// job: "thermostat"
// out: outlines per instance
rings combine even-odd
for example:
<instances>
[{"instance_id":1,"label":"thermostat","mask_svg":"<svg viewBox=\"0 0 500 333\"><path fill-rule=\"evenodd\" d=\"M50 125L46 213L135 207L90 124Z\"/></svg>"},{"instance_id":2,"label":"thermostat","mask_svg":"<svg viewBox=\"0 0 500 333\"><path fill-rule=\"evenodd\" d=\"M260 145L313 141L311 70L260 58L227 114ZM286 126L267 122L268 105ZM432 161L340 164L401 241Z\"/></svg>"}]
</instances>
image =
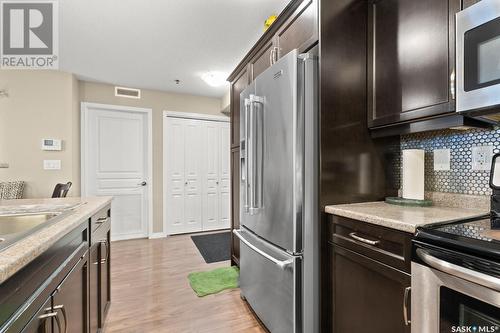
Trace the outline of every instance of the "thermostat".
<instances>
[{"instance_id":1,"label":"thermostat","mask_svg":"<svg viewBox=\"0 0 500 333\"><path fill-rule=\"evenodd\" d=\"M62 140L58 139L43 139L42 142L42 150L53 151L61 151L62 149Z\"/></svg>"}]
</instances>

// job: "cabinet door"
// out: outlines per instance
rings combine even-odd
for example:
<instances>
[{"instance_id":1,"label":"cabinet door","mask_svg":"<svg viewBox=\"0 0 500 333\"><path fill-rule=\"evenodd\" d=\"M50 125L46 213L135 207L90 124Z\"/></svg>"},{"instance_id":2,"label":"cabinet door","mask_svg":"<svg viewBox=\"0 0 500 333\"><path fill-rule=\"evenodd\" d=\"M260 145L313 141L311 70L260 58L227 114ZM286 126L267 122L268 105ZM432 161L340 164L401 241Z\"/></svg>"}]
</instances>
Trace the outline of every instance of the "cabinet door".
<instances>
[{"instance_id":1,"label":"cabinet door","mask_svg":"<svg viewBox=\"0 0 500 333\"><path fill-rule=\"evenodd\" d=\"M273 40L275 39L271 39L253 58L250 62L251 73L252 73L250 82L256 79L256 77L272 65L275 60L273 52L274 46Z\"/></svg>"},{"instance_id":2,"label":"cabinet door","mask_svg":"<svg viewBox=\"0 0 500 333\"><path fill-rule=\"evenodd\" d=\"M288 21L284 23L282 28L278 32L276 37L279 50L278 55L280 57L284 56L292 50L298 48L300 53L309 49L318 39L318 18L317 0L305 0L298 8Z\"/></svg>"},{"instance_id":3,"label":"cabinet door","mask_svg":"<svg viewBox=\"0 0 500 333\"><path fill-rule=\"evenodd\" d=\"M240 152L239 148L236 148L231 151L231 170L232 174L231 191L232 196L231 209L231 217L232 229L239 229L240 225L239 215L240 213L239 203L240 197ZM238 238L231 234L232 240L232 247L231 251L232 255L232 259L231 260L233 265L239 265L240 247Z\"/></svg>"},{"instance_id":4,"label":"cabinet door","mask_svg":"<svg viewBox=\"0 0 500 333\"><path fill-rule=\"evenodd\" d=\"M248 86L249 82L249 71L247 67L245 67L231 84L231 100L230 104L231 110L231 143L232 147L237 147L240 143L240 95L243 90Z\"/></svg>"},{"instance_id":5,"label":"cabinet door","mask_svg":"<svg viewBox=\"0 0 500 333\"><path fill-rule=\"evenodd\" d=\"M99 268L100 263L99 256L99 252L100 244L98 243L92 246L89 253L89 319L89 333L97 333L99 326L99 283L100 285Z\"/></svg>"},{"instance_id":6,"label":"cabinet door","mask_svg":"<svg viewBox=\"0 0 500 333\"><path fill-rule=\"evenodd\" d=\"M52 319L56 314L51 311L51 298L49 298L40 309L33 317L25 327L22 331L22 333L39 333L52 332Z\"/></svg>"},{"instance_id":7,"label":"cabinet door","mask_svg":"<svg viewBox=\"0 0 500 333\"><path fill-rule=\"evenodd\" d=\"M104 327L107 312L111 299L111 269L111 250L110 235L110 231L107 232L106 238L100 242L99 259L100 264L99 277L100 280L99 285L99 297L100 301L99 306L99 329Z\"/></svg>"},{"instance_id":8,"label":"cabinet door","mask_svg":"<svg viewBox=\"0 0 500 333\"><path fill-rule=\"evenodd\" d=\"M61 284L57 288L53 296L53 311L58 312L58 317L61 323L61 329L55 324L53 332L58 333L63 333L67 332L76 333L83 333L87 332L88 322L88 300L87 296L88 286L88 254L86 254L65 278Z\"/></svg>"},{"instance_id":9,"label":"cabinet door","mask_svg":"<svg viewBox=\"0 0 500 333\"><path fill-rule=\"evenodd\" d=\"M369 64L369 94L368 98L369 128L405 121L410 121L425 117L451 112L455 110L454 95L455 45L455 31L454 16L460 9L460 0L378 0L370 5L370 21Z\"/></svg>"},{"instance_id":10,"label":"cabinet door","mask_svg":"<svg viewBox=\"0 0 500 333\"><path fill-rule=\"evenodd\" d=\"M464 9L469 7L475 4L476 3L477 3L481 0L463 0L463 4L462 8Z\"/></svg>"},{"instance_id":11,"label":"cabinet door","mask_svg":"<svg viewBox=\"0 0 500 333\"><path fill-rule=\"evenodd\" d=\"M411 277L407 274L338 246L330 245L332 256L331 268L333 311L333 333L364 333L368 331L372 333L410 333L410 327L404 324L403 313L405 289L411 285ZM406 300L408 305L410 300Z\"/></svg>"}]
</instances>

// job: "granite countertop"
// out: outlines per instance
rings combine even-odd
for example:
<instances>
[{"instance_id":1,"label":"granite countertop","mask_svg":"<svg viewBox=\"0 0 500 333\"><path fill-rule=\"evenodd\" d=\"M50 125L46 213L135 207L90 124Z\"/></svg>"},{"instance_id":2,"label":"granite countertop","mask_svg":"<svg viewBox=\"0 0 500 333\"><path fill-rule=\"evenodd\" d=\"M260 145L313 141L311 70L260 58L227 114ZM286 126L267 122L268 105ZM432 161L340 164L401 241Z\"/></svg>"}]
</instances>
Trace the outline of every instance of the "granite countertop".
<instances>
[{"instance_id":1,"label":"granite countertop","mask_svg":"<svg viewBox=\"0 0 500 333\"><path fill-rule=\"evenodd\" d=\"M111 203L112 197L98 197L78 198L45 199L32 199L10 200L0 201L0 215L30 213L52 211L63 211L73 209L70 213L58 221L50 224L25 237L6 248L0 251L0 284L6 280L30 262L52 246L56 242L67 234L102 208Z\"/></svg>"},{"instance_id":2,"label":"granite countertop","mask_svg":"<svg viewBox=\"0 0 500 333\"><path fill-rule=\"evenodd\" d=\"M351 204L336 205L326 206L324 210L328 213L394 229L410 233L415 233L417 227L433 224L440 223L452 222L464 219L479 217L489 213L488 205L478 204L473 208L469 207L465 208L460 203L461 199L472 200L469 196L454 196L447 207L444 200L439 201L439 205L428 207L410 207L388 204L383 201ZM477 198L478 202L482 202L487 198Z\"/></svg>"}]
</instances>

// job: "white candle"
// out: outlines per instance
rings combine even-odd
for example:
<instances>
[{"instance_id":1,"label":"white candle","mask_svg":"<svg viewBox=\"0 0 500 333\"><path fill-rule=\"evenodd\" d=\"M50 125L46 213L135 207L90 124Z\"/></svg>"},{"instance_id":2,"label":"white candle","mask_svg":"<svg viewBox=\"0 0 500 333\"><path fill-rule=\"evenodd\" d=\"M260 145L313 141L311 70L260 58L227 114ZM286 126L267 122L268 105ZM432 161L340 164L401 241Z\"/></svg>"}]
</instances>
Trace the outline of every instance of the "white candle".
<instances>
[{"instance_id":1,"label":"white candle","mask_svg":"<svg viewBox=\"0 0 500 333\"><path fill-rule=\"evenodd\" d=\"M417 149L402 150L402 162L403 166L402 171L402 197L406 199L424 200L424 155L424 150Z\"/></svg>"}]
</instances>

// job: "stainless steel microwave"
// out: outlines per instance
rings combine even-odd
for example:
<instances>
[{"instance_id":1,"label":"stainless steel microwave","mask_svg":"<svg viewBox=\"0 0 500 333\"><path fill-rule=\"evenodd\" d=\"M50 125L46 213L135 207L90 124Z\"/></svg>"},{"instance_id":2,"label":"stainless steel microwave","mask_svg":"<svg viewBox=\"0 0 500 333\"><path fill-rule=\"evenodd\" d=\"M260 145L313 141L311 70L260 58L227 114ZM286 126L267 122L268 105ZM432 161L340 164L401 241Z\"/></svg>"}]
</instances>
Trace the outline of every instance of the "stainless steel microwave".
<instances>
[{"instance_id":1,"label":"stainless steel microwave","mask_svg":"<svg viewBox=\"0 0 500 333\"><path fill-rule=\"evenodd\" d=\"M474 116L479 116L484 119L496 122L500 121L500 0L483 0L456 14L456 26L457 86L456 106L458 112L467 112Z\"/></svg>"}]
</instances>

